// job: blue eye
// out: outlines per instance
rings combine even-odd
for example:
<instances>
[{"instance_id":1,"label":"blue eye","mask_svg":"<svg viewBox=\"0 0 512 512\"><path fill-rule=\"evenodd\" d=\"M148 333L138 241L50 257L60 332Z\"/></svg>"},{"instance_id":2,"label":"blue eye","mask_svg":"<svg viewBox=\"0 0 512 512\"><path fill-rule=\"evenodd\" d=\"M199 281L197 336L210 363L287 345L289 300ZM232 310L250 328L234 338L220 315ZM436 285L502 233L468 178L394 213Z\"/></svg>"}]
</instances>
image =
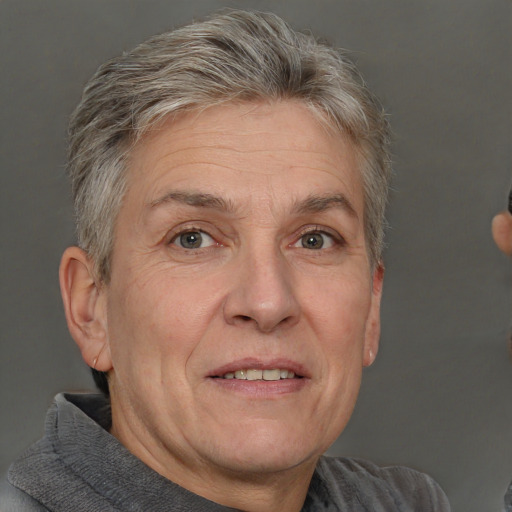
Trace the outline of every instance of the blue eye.
<instances>
[{"instance_id":1,"label":"blue eye","mask_svg":"<svg viewBox=\"0 0 512 512\"><path fill-rule=\"evenodd\" d=\"M297 247L299 246L306 249L314 250L318 250L332 247L334 245L334 241L332 236L324 232L317 231L313 231L305 234L301 236L299 240L295 245Z\"/></svg>"},{"instance_id":2,"label":"blue eye","mask_svg":"<svg viewBox=\"0 0 512 512\"><path fill-rule=\"evenodd\" d=\"M206 233L201 231L188 231L179 234L173 239L171 243L185 249L198 249L207 247L211 246L215 244L213 238Z\"/></svg>"}]
</instances>

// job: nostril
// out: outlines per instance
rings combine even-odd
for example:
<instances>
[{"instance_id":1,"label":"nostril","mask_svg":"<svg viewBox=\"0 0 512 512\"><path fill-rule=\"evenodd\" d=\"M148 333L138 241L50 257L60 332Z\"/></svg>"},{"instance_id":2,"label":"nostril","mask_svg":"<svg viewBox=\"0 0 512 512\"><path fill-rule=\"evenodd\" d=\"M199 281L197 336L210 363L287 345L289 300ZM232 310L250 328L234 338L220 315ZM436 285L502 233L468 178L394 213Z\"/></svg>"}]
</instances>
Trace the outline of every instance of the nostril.
<instances>
[{"instance_id":1,"label":"nostril","mask_svg":"<svg viewBox=\"0 0 512 512\"><path fill-rule=\"evenodd\" d=\"M245 325L243 326L248 325L253 322L254 322L254 319L249 315L236 315L236 316L232 318L232 321L240 326Z\"/></svg>"}]
</instances>

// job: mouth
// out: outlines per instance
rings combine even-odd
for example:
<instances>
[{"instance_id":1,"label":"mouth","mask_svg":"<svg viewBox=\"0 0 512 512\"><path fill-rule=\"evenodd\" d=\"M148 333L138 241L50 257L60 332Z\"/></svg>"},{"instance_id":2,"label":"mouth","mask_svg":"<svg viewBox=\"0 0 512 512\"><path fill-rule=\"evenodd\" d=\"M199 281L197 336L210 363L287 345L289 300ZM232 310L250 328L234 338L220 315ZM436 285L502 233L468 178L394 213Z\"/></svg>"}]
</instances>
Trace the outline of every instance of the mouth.
<instances>
[{"instance_id":1,"label":"mouth","mask_svg":"<svg viewBox=\"0 0 512 512\"><path fill-rule=\"evenodd\" d=\"M208 376L209 381L224 392L233 393L256 400L272 400L280 397L292 395L306 388L311 379L307 369L298 363L287 359L278 359L263 361L258 359L246 358L222 366L211 372Z\"/></svg>"},{"instance_id":2,"label":"mouth","mask_svg":"<svg viewBox=\"0 0 512 512\"><path fill-rule=\"evenodd\" d=\"M231 362L221 366L211 372L208 376L210 380L228 387L230 389L248 389L287 390L298 389L310 381L311 376L307 369L301 364L288 358L279 358L264 361L258 358L252 358L250 357Z\"/></svg>"}]
</instances>

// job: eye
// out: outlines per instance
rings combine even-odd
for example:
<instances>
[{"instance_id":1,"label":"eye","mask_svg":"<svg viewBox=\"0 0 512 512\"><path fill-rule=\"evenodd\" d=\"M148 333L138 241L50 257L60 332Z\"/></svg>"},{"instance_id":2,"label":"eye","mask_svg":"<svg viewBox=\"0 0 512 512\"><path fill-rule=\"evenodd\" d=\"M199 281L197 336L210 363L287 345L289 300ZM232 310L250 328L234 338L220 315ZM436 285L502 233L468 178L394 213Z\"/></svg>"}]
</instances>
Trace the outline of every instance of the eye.
<instances>
[{"instance_id":1,"label":"eye","mask_svg":"<svg viewBox=\"0 0 512 512\"><path fill-rule=\"evenodd\" d=\"M186 249L197 249L209 247L216 244L211 236L206 233L202 231L196 230L192 230L190 231L182 232L177 235L171 240L171 244L177 245L179 247Z\"/></svg>"},{"instance_id":2,"label":"eye","mask_svg":"<svg viewBox=\"0 0 512 512\"><path fill-rule=\"evenodd\" d=\"M310 231L310 232L303 234L297 242L296 241L295 247L301 247L306 249L315 250L331 248L335 243L333 236L327 233L320 231Z\"/></svg>"}]
</instances>

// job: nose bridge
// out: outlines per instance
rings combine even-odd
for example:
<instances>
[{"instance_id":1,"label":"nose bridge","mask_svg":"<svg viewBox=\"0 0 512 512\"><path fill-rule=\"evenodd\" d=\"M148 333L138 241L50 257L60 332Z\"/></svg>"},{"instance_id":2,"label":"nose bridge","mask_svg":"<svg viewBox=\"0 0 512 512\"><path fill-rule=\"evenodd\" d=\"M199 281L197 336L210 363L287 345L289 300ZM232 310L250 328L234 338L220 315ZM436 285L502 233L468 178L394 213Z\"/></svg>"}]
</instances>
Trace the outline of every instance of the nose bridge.
<instances>
[{"instance_id":1,"label":"nose bridge","mask_svg":"<svg viewBox=\"0 0 512 512\"><path fill-rule=\"evenodd\" d=\"M295 292L291 271L284 256L275 243L268 241L256 240L241 251L241 257L237 263L236 282L226 304L225 311L228 323L241 322L246 323L250 321L256 324L260 331L268 332L281 325L294 323L298 318L300 309Z\"/></svg>"}]
</instances>

